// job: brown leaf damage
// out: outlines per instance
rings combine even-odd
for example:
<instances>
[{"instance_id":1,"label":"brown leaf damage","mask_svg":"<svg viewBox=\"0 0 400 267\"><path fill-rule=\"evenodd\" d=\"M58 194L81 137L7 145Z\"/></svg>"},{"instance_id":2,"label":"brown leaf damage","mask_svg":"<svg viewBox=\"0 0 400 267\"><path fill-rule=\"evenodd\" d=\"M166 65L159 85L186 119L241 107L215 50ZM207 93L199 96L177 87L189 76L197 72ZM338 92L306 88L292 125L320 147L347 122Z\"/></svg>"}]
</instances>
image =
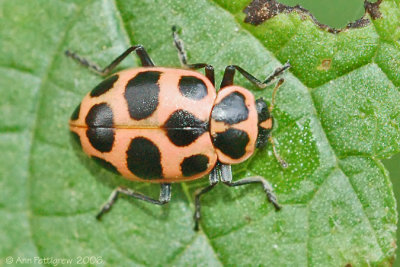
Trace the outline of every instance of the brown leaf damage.
<instances>
[{"instance_id":1,"label":"brown leaf damage","mask_svg":"<svg viewBox=\"0 0 400 267\"><path fill-rule=\"evenodd\" d=\"M379 10L379 6L382 1L383 0L376 1L378 2L373 3L366 1L364 3L365 13L371 14L370 15L374 20L381 17L381 12Z\"/></svg>"},{"instance_id":2,"label":"brown leaf damage","mask_svg":"<svg viewBox=\"0 0 400 267\"><path fill-rule=\"evenodd\" d=\"M341 29L336 29L329 26L321 23L315 18L311 12L298 5L292 7L278 2L274 0L253 0L243 11L246 15L244 22L252 24L256 26L259 25L265 21L270 19L281 13L289 13L296 12L304 17L310 17L319 27L328 31L332 33L337 33L343 30L353 28L359 28L367 26L370 22L369 18L367 17L368 13L372 19L376 19L381 17L381 14L379 10L379 6L382 0L372 3L366 0L365 0L364 4L365 12L363 17L354 22L348 24L345 28Z\"/></svg>"}]
</instances>

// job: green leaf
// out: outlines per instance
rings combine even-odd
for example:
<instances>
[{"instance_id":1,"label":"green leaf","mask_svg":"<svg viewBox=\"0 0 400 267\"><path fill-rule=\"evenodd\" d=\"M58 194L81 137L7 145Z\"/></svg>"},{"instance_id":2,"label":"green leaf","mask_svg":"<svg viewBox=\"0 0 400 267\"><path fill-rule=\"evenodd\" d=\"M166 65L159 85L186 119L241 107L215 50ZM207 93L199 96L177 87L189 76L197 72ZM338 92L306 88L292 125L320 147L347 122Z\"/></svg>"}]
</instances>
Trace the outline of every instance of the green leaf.
<instances>
[{"instance_id":1,"label":"green leaf","mask_svg":"<svg viewBox=\"0 0 400 267\"><path fill-rule=\"evenodd\" d=\"M31 265L42 265L40 258L72 259L76 265L80 257L100 257L102 261L91 265L202 266L299 266L390 265L394 255L397 214L391 185L387 172L380 161L399 152L400 138L400 75L400 12L398 0L384 0L380 5L381 16L366 26L333 34L319 28L311 19L296 12L279 15L257 26L245 23L243 10L250 0L207 0L189 1L169 0L36 1L16 0L12 1L0 0L0 174L0 266L11 255L15 261L32 259ZM193 191L208 183L207 179L181 184L173 184L173 201L164 208L122 197L100 223L94 219L95 213L116 186L124 185L146 194L156 197L159 191L158 185L132 183L101 169L71 144L67 126L68 117L81 99L101 78L64 57L64 50L71 49L104 67L131 44L143 43L156 63L163 66L180 66L169 32L172 25L179 26L191 62L205 62L215 65L218 83L227 64L238 64L261 79L288 60L293 66L285 76L285 82L278 92L274 111L275 129L273 133L279 153L290 165L283 170L274 158L271 147L259 151L248 161L234 167L234 179L256 174L264 176L273 184L283 209L276 213L259 186L248 186L235 189L219 186L203 198L201 231L193 232ZM254 90L255 95L271 100L272 86L260 92L238 75L236 83ZM133 56L123 62L121 68L137 66L138 61Z\"/></svg>"}]
</instances>

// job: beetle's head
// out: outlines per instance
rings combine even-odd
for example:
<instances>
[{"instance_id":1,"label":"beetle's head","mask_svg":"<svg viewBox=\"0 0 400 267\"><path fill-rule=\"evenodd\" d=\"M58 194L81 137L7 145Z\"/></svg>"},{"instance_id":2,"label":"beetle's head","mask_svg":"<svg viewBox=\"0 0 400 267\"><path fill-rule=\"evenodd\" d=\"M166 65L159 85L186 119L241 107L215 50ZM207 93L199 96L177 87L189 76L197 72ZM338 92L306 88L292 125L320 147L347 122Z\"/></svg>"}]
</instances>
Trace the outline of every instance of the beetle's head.
<instances>
[{"instance_id":1,"label":"beetle's head","mask_svg":"<svg viewBox=\"0 0 400 267\"><path fill-rule=\"evenodd\" d=\"M256 143L256 147L259 148L264 147L268 142L269 137L273 126L273 119L270 114L267 103L265 102L263 98L260 98L256 100L256 108L258 115L258 134Z\"/></svg>"}]
</instances>

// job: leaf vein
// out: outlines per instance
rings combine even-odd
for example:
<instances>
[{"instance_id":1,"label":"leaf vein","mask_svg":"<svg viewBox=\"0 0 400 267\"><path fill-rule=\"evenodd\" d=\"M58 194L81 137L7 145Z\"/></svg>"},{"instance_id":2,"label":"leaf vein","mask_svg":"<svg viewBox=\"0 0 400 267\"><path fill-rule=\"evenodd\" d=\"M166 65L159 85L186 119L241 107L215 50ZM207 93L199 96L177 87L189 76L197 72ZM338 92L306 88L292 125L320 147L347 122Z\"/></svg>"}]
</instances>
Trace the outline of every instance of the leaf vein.
<instances>
[{"instance_id":1,"label":"leaf vein","mask_svg":"<svg viewBox=\"0 0 400 267\"><path fill-rule=\"evenodd\" d=\"M28 156L28 169L27 182L26 184L27 188L27 192L31 192L31 188L33 160L33 153L35 140L40 119L38 115L41 104L43 100L44 92L43 86L47 81L49 77L49 74L54 64L56 58L60 53L61 49L65 42L67 34L79 17L79 15L83 8L83 4L82 6L76 7L75 16L72 17L65 27L64 31L62 33L59 41L50 57L48 65L40 79L41 81L39 85L38 98L34 114L34 122L32 127L32 131ZM39 245L33 234L33 216L32 207L33 209L31 198L33 194L29 194L27 198L28 215L27 213L29 228L29 237L32 241L37 253L41 257L45 256L41 252L40 246Z\"/></svg>"}]
</instances>

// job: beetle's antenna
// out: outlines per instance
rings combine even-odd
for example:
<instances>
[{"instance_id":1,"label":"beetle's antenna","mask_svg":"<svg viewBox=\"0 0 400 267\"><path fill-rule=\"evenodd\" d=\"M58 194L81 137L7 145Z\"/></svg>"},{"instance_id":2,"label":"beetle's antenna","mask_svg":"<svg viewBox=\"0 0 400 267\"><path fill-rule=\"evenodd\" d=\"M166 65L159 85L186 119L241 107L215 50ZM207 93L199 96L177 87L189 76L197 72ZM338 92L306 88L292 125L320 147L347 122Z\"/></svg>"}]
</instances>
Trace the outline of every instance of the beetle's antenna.
<instances>
[{"instance_id":1,"label":"beetle's antenna","mask_svg":"<svg viewBox=\"0 0 400 267\"><path fill-rule=\"evenodd\" d=\"M282 77L277 83L274 88L272 95L271 104L269 108L269 112L271 113L273 111L275 103L275 100L276 94L281 85L284 83L284 79Z\"/></svg>"},{"instance_id":2,"label":"beetle's antenna","mask_svg":"<svg viewBox=\"0 0 400 267\"><path fill-rule=\"evenodd\" d=\"M277 160L283 168L287 168L288 167L288 163L280 156L276 148L275 141L273 140L275 139L270 136L269 137L269 142L271 143L273 150L274 155ZM271 104L269 107L269 111L271 114L274 108L276 95L276 94L278 90L281 86L283 84L284 80L282 77L277 83L274 88L272 95Z\"/></svg>"},{"instance_id":3,"label":"beetle's antenna","mask_svg":"<svg viewBox=\"0 0 400 267\"><path fill-rule=\"evenodd\" d=\"M273 150L274 155L277 160L282 167L282 168L286 169L288 167L288 163L280 156L276 148L274 139L270 136L269 138L269 142L271 143Z\"/></svg>"},{"instance_id":4,"label":"beetle's antenna","mask_svg":"<svg viewBox=\"0 0 400 267\"><path fill-rule=\"evenodd\" d=\"M172 33L174 44L176 48L178 51L178 56L182 66L187 66L187 55L185 50L183 41L179 38L179 36L177 32L177 28L174 24L174 26L172 26Z\"/></svg>"}]
</instances>

